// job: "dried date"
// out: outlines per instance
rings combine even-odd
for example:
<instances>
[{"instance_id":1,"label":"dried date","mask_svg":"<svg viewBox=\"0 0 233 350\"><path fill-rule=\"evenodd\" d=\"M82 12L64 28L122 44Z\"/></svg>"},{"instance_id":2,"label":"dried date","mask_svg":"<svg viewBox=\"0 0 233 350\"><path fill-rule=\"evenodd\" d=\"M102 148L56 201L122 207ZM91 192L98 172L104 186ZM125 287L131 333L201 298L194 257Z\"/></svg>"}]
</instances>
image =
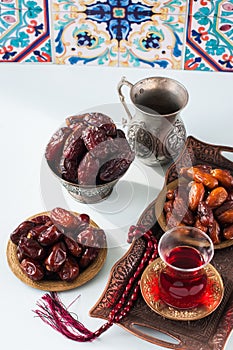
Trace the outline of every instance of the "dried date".
<instances>
[{"instance_id":1,"label":"dried date","mask_svg":"<svg viewBox=\"0 0 233 350\"><path fill-rule=\"evenodd\" d=\"M61 268L58 272L58 274L61 280L69 282L72 281L78 277L80 272L79 266L78 264L73 258L69 257L65 260L65 261Z\"/></svg>"},{"instance_id":2,"label":"dried date","mask_svg":"<svg viewBox=\"0 0 233 350\"><path fill-rule=\"evenodd\" d=\"M84 114L76 115L68 117L65 119L66 123L66 124L69 128L74 129L78 126L77 125L81 123L84 124L88 125L85 121L85 117L86 117L90 114L88 113Z\"/></svg>"},{"instance_id":3,"label":"dried date","mask_svg":"<svg viewBox=\"0 0 233 350\"><path fill-rule=\"evenodd\" d=\"M218 216L218 219L220 223L225 224L233 224L233 209L228 209L230 210L227 210Z\"/></svg>"},{"instance_id":4,"label":"dried date","mask_svg":"<svg viewBox=\"0 0 233 350\"><path fill-rule=\"evenodd\" d=\"M67 159L63 157L62 156L60 163L60 170L61 176L63 179L72 183L78 183L77 173L78 161L76 157L74 160Z\"/></svg>"},{"instance_id":5,"label":"dried date","mask_svg":"<svg viewBox=\"0 0 233 350\"><path fill-rule=\"evenodd\" d=\"M182 222L187 225L192 225L194 222L194 218L193 214L189 208L187 207L185 199L181 196L180 197L180 192L178 196L177 194L173 202L173 207L172 214L181 222Z\"/></svg>"},{"instance_id":6,"label":"dried date","mask_svg":"<svg viewBox=\"0 0 233 350\"><path fill-rule=\"evenodd\" d=\"M80 233L77 238L78 242L82 245L84 246L102 248L106 246L106 244L105 235L103 230L98 228L95 228L91 226L85 230Z\"/></svg>"},{"instance_id":7,"label":"dried date","mask_svg":"<svg viewBox=\"0 0 233 350\"><path fill-rule=\"evenodd\" d=\"M166 199L169 200L174 200L175 198L175 190L173 189L169 189L166 193Z\"/></svg>"},{"instance_id":8,"label":"dried date","mask_svg":"<svg viewBox=\"0 0 233 350\"><path fill-rule=\"evenodd\" d=\"M217 216L217 217L225 212L225 211L233 209L233 201L227 201L225 202L219 207L215 210L215 216Z\"/></svg>"},{"instance_id":9,"label":"dried date","mask_svg":"<svg viewBox=\"0 0 233 350\"><path fill-rule=\"evenodd\" d=\"M212 226L209 227L209 235L213 243L213 244L217 244L221 243L220 232L220 227L217 221L214 218Z\"/></svg>"},{"instance_id":10,"label":"dried date","mask_svg":"<svg viewBox=\"0 0 233 350\"><path fill-rule=\"evenodd\" d=\"M37 226L33 228L28 232L27 237L28 238L32 238L36 240L38 240L39 235L44 231L46 231L48 227L49 226L43 225L37 225Z\"/></svg>"},{"instance_id":11,"label":"dried date","mask_svg":"<svg viewBox=\"0 0 233 350\"><path fill-rule=\"evenodd\" d=\"M80 219L75 215L69 211L58 207L51 210L50 215L51 219L56 227L63 233L72 231L76 231L78 227L80 224Z\"/></svg>"},{"instance_id":12,"label":"dried date","mask_svg":"<svg viewBox=\"0 0 233 350\"><path fill-rule=\"evenodd\" d=\"M131 162L128 157L128 159L113 159L107 162L102 166L100 170L99 177L102 182L110 182L115 180L119 178L126 172L129 167L131 163Z\"/></svg>"},{"instance_id":13,"label":"dried date","mask_svg":"<svg viewBox=\"0 0 233 350\"><path fill-rule=\"evenodd\" d=\"M89 151L84 157L80 163L78 169L78 181L80 185L90 185L95 186L97 183L97 177L99 169L99 160L93 157L91 153Z\"/></svg>"},{"instance_id":14,"label":"dried date","mask_svg":"<svg viewBox=\"0 0 233 350\"><path fill-rule=\"evenodd\" d=\"M90 218L88 214L83 213L79 215L79 217L81 221L86 223L89 224L90 224Z\"/></svg>"},{"instance_id":15,"label":"dried date","mask_svg":"<svg viewBox=\"0 0 233 350\"><path fill-rule=\"evenodd\" d=\"M188 168L183 168L180 170L180 174L193 180L201 183L205 186L210 189L212 189L218 186L218 180L210 174L201 170L197 167L192 167Z\"/></svg>"},{"instance_id":16,"label":"dried date","mask_svg":"<svg viewBox=\"0 0 233 350\"><path fill-rule=\"evenodd\" d=\"M48 225L48 223L51 223L50 217L47 215L39 215L35 217L29 220L33 222L37 225L46 225L44 224Z\"/></svg>"},{"instance_id":17,"label":"dried date","mask_svg":"<svg viewBox=\"0 0 233 350\"><path fill-rule=\"evenodd\" d=\"M206 204L211 208L215 208L221 206L226 200L228 196L228 194L224 187L217 187L211 191L206 200Z\"/></svg>"},{"instance_id":18,"label":"dried date","mask_svg":"<svg viewBox=\"0 0 233 350\"><path fill-rule=\"evenodd\" d=\"M117 132L116 126L113 121L110 117L104 114L96 112L92 112L94 113L88 113L72 116L66 118L66 124L69 128L74 129L79 125L82 124L88 126L92 126L100 128L104 130L107 136L112 136L112 137L116 136Z\"/></svg>"},{"instance_id":19,"label":"dried date","mask_svg":"<svg viewBox=\"0 0 233 350\"><path fill-rule=\"evenodd\" d=\"M179 226L184 226L184 224L182 224L180 220L175 217L172 212L167 212L166 215L166 225L168 229Z\"/></svg>"},{"instance_id":20,"label":"dried date","mask_svg":"<svg viewBox=\"0 0 233 350\"><path fill-rule=\"evenodd\" d=\"M194 168L197 168L201 170L203 172L210 173L212 169L212 166L205 164L199 164L194 166L196 167Z\"/></svg>"},{"instance_id":21,"label":"dried date","mask_svg":"<svg viewBox=\"0 0 233 350\"><path fill-rule=\"evenodd\" d=\"M87 150L91 151L93 149L98 145L107 140L107 136L104 130L103 129L91 126L89 126L84 130L82 134L82 138L87 149Z\"/></svg>"},{"instance_id":22,"label":"dried date","mask_svg":"<svg viewBox=\"0 0 233 350\"><path fill-rule=\"evenodd\" d=\"M82 138L82 133L85 129L87 127L81 124L76 127L76 128L68 138L64 146L63 152L60 161L60 171L62 178L73 183L76 183L78 179L77 178L77 169L80 161L87 151L84 142Z\"/></svg>"},{"instance_id":23,"label":"dried date","mask_svg":"<svg viewBox=\"0 0 233 350\"><path fill-rule=\"evenodd\" d=\"M45 250L36 240L27 238L28 237L22 237L19 242L18 244L17 251L18 253L21 257L30 258L34 260L42 260L45 256L46 252Z\"/></svg>"},{"instance_id":24,"label":"dried date","mask_svg":"<svg viewBox=\"0 0 233 350\"><path fill-rule=\"evenodd\" d=\"M87 267L97 258L99 250L98 248L91 247L87 247L84 252L78 263L81 269L85 269Z\"/></svg>"},{"instance_id":25,"label":"dried date","mask_svg":"<svg viewBox=\"0 0 233 350\"><path fill-rule=\"evenodd\" d=\"M190 209L187 209L187 210L184 215L182 221L182 223L186 224L184 225L192 226L194 224L195 220L195 219L194 215Z\"/></svg>"},{"instance_id":26,"label":"dried date","mask_svg":"<svg viewBox=\"0 0 233 350\"><path fill-rule=\"evenodd\" d=\"M202 183L198 183L194 181L191 184L188 197L188 205L191 211L196 211L197 208L200 201L201 202L203 200L205 193L205 189L203 184Z\"/></svg>"},{"instance_id":27,"label":"dried date","mask_svg":"<svg viewBox=\"0 0 233 350\"><path fill-rule=\"evenodd\" d=\"M81 232L88 228L90 224L90 217L86 214L80 214L79 217L81 221L79 226L76 232L77 233L76 237L77 239L77 235Z\"/></svg>"},{"instance_id":28,"label":"dried date","mask_svg":"<svg viewBox=\"0 0 233 350\"><path fill-rule=\"evenodd\" d=\"M35 261L28 259L24 259L20 264L20 266L23 271L31 280L35 281L39 281L43 279L45 274L44 273L44 269L42 265L36 261Z\"/></svg>"},{"instance_id":29,"label":"dried date","mask_svg":"<svg viewBox=\"0 0 233 350\"><path fill-rule=\"evenodd\" d=\"M228 191L228 196L226 200L227 201L233 201L233 190L229 190L231 191Z\"/></svg>"},{"instance_id":30,"label":"dried date","mask_svg":"<svg viewBox=\"0 0 233 350\"><path fill-rule=\"evenodd\" d=\"M50 140L46 148L45 155L47 160L52 162L57 159L58 159L62 152L63 147L66 139L70 134L73 131L69 128L65 127L58 129L53 135Z\"/></svg>"},{"instance_id":31,"label":"dried date","mask_svg":"<svg viewBox=\"0 0 233 350\"><path fill-rule=\"evenodd\" d=\"M42 231L39 235L38 238L38 242L43 246L49 246L55 243L62 237L62 233L59 231L55 225L51 225L53 226L47 227L47 229Z\"/></svg>"},{"instance_id":32,"label":"dried date","mask_svg":"<svg viewBox=\"0 0 233 350\"><path fill-rule=\"evenodd\" d=\"M208 229L208 227L203 225L197 217L194 225L194 227L195 227L206 233L207 233Z\"/></svg>"},{"instance_id":33,"label":"dried date","mask_svg":"<svg viewBox=\"0 0 233 350\"><path fill-rule=\"evenodd\" d=\"M64 263L67 257L67 252L65 244L63 242L59 242L55 244L54 244L52 248L52 250L48 257L47 257L45 261L45 265L46 269L53 272L57 272L61 267Z\"/></svg>"},{"instance_id":34,"label":"dried date","mask_svg":"<svg viewBox=\"0 0 233 350\"><path fill-rule=\"evenodd\" d=\"M213 225L214 218L212 209L208 207L208 205L204 202L200 202L197 209L197 215L202 225L208 227Z\"/></svg>"},{"instance_id":35,"label":"dried date","mask_svg":"<svg viewBox=\"0 0 233 350\"><path fill-rule=\"evenodd\" d=\"M70 128L65 127L58 130L57 130L50 140L46 148L45 155L46 158L49 164L54 171L57 172L62 151L66 140L72 131Z\"/></svg>"},{"instance_id":36,"label":"dried date","mask_svg":"<svg viewBox=\"0 0 233 350\"><path fill-rule=\"evenodd\" d=\"M64 239L64 241L66 245L68 250L72 255L76 257L80 257L82 254L83 250L83 246L70 237L65 236Z\"/></svg>"},{"instance_id":37,"label":"dried date","mask_svg":"<svg viewBox=\"0 0 233 350\"><path fill-rule=\"evenodd\" d=\"M113 158L119 154L120 154L119 147L119 139L113 139L109 137L106 140L100 143L94 148L90 152L92 156L100 161L100 162L102 166L104 160L106 163L106 161Z\"/></svg>"},{"instance_id":38,"label":"dried date","mask_svg":"<svg viewBox=\"0 0 233 350\"><path fill-rule=\"evenodd\" d=\"M233 239L233 224L231 224L231 225L224 228L223 232L224 238L228 240L229 239Z\"/></svg>"},{"instance_id":39,"label":"dried date","mask_svg":"<svg viewBox=\"0 0 233 350\"><path fill-rule=\"evenodd\" d=\"M164 205L164 209L165 213L172 212L173 208L173 200L169 200L165 202Z\"/></svg>"},{"instance_id":40,"label":"dried date","mask_svg":"<svg viewBox=\"0 0 233 350\"><path fill-rule=\"evenodd\" d=\"M117 179L123 175L128 169L135 157L134 151L133 153L127 144L126 146L125 142L123 142L123 143L124 147L124 151L122 148L120 152L119 152L117 156L114 156L101 166L99 173L99 177L101 181L105 182L109 182ZM118 147L122 147L122 143L121 142L121 146Z\"/></svg>"},{"instance_id":41,"label":"dried date","mask_svg":"<svg viewBox=\"0 0 233 350\"><path fill-rule=\"evenodd\" d=\"M104 130L107 136L115 136L116 134L116 126L111 118L104 114L96 112L97 113L90 113L84 117L84 121L88 123L89 125L94 126L100 128Z\"/></svg>"},{"instance_id":42,"label":"dried date","mask_svg":"<svg viewBox=\"0 0 233 350\"><path fill-rule=\"evenodd\" d=\"M214 169L212 170L211 171L211 175L217 179L224 187L229 188L233 188L233 178L230 173L230 171L221 169Z\"/></svg>"},{"instance_id":43,"label":"dried date","mask_svg":"<svg viewBox=\"0 0 233 350\"><path fill-rule=\"evenodd\" d=\"M37 225L34 222L30 221L27 220L27 221L22 222L11 234L10 236L11 240L14 244L18 244L21 238L21 237L26 236L31 229Z\"/></svg>"},{"instance_id":44,"label":"dried date","mask_svg":"<svg viewBox=\"0 0 233 350\"><path fill-rule=\"evenodd\" d=\"M80 161L86 152L87 151L84 143L82 137L82 132L87 127L82 124L76 127L76 128L68 138L66 141L64 146L62 155L60 159L60 173L63 179L70 182L75 183L77 182L77 168Z\"/></svg>"}]
</instances>

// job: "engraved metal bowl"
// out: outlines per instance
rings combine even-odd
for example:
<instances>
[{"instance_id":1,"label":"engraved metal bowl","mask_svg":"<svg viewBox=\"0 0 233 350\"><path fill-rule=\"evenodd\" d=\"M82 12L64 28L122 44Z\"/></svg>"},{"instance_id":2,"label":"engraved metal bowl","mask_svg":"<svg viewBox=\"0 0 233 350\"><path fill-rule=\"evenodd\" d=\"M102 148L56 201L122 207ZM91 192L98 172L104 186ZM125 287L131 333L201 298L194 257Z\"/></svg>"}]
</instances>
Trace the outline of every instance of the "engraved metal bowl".
<instances>
[{"instance_id":1,"label":"engraved metal bowl","mask_svg":"<svg viewBox=\"0 0 233 350\"><path fill-rule=\"evenodd\" d=\"M72 183L61 178L51 167L47 161L46 161L50 169L54 175L73 198L79 202L89 204L100 202L110 196L114 187L121 177L120 177L113 181L103 184L97 185L81 185L73 183Z\"/></svg>"}]
</instances>

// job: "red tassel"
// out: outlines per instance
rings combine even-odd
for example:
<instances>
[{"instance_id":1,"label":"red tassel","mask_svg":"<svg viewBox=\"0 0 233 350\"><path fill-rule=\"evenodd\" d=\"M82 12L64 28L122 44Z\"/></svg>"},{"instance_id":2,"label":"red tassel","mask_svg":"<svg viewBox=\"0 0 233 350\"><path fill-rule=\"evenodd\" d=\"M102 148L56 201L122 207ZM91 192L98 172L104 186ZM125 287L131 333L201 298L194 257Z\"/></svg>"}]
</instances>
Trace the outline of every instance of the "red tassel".
<instances>
[{"instance_id":1,"label":"red tassel","mask_svg":"<svg viewBox=\"0 0 233 350\"><path fill-rule=\"evenodd\" d=\"M129 230L129 241L142 235L147 242L147 246L144 255L133 276L129 281L119 301L112 310L109 315L109 320L96 331L92 332L85 327L82 323L73 318L61 301L56 292L47 293L41 298L43 299L36 304L40 308L34 311L37 316L54 329L70 339L80 342L84 342L91 341L98 337L109 328L113 325L114 322L119 322L130 310L138 296L140 290L139 285L140 278L145 266L155 259L157 255L157 241L150 230L145 232L145 228L143 226L139 227L132 226Z\"/></svg>"},{"instance_id":2,"label":"red tassel","mask_svg":"<svg viewBox=\"0 0 233 350\"><path fill-rule=\"evenodd\" d=\"M57 292L52 292L49 294L45 294L42 298L42 302L38 302L37 305L40 309L34 311L44 322L68 338L79 342L93 341L96 337L95 333L90 331L80 322L74 319L65 307L58 296Z\"/></svg>"}]
</instances>

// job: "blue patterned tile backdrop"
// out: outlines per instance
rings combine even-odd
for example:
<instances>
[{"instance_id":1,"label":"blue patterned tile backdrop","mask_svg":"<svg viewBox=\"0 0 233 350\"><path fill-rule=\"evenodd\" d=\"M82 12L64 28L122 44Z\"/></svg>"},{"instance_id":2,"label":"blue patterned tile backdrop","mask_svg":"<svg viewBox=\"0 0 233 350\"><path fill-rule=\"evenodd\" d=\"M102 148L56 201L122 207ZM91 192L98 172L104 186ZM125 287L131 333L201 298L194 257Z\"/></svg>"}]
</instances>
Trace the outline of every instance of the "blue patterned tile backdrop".
<instances>
[{"instance_id":1,"label":"blue patterned tile backdrop","mask_svg":"<svg viewBox=\"0 0 233 350\"><path fill-rule=\"evenodd\" d=\"M33 1L1 0L0 7L0 62L38 62L42 63L47 62L51 62L52 59L50 33L49 15L48 6L48 0Z\"/></svg>"},{"instance_id":2,"label":"blue patterned tile backdrop","mask_svg":"<svg viewBox=\"0 0 233 350\"><path fill-rule=\"evenodd\" d=\"M189 13L187 25L187 41L185 57L185 63L184 68L188 70L200 70L233 72L233 0L191 0L189 8Z\"/></svg>"},{"instance_id":3,"label":"blue patterned tile backdrop","mask_svg":"<svg viewBox=\"0 0 233 350\"><path fill-rule=\"evenodd\" d=\"M168 69L175 69L217 71L233 71L233 0L0 0L0 62L29 62L80 65L95 65Z\"/></svg>"}]
</instances>

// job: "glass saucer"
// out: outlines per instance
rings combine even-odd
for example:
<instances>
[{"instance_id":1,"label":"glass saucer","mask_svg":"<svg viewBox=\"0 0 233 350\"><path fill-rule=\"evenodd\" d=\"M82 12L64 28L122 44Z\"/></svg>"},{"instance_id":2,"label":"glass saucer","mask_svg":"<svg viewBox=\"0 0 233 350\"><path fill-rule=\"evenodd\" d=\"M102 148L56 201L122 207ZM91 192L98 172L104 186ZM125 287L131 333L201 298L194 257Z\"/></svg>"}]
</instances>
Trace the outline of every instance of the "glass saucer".
<instances>
[{"instance_id":1,"label":"glass saucer","mask_svg":"<svg viewBox=\"0 0 233 350\"><path fill-rule=\"evenodd\" d=\"M170 306L164 303L160 298L159 287L159 283L158 279L160 270L164 267L164 263L159 257L147 267L143 273L140 285L142 296L147 304L153 311L166 318L174 320L184 321L197 320L205 317L212 313L219 305L221 303L224 293L224 288L222 279L220 275L216 269L210 264L209 264L204 268L206 272L208 280L206 293L201 304L196 307L189 309L179 309Z\"/></svg>"}]
</instances>

